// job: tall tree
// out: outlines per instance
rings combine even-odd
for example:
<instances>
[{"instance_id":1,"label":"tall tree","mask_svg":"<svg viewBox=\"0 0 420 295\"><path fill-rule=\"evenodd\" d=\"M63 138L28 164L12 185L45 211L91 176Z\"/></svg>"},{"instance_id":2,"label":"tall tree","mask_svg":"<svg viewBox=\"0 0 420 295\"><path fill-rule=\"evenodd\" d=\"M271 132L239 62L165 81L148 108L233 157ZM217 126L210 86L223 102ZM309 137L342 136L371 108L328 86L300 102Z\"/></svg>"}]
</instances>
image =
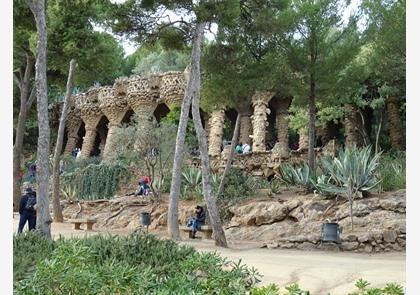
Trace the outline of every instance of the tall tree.
<instances>
[{"instance_id":1,"label":"tall tree","mask_svg":"<svg viewBox=\"0 0 420 295\"><path fill-rule=\"evenodd\" d=\"M361 6L367 18L367 28L364 33L373 50L372 59L370 63L377 81L378 87L382 88L382 95L385 99L385 107L387 115L389 136L391 148L398 150L403 148L404 144L404 132L400 113L400 109L405 101L406 95L405 91L406 71L405 65L406 65L406 1L402 0L384 1L386 0L363 0Z\"/></svg>"},{"instance_id":2,"label":"tall tree","mask_svg":"<svg viewBox=\"0 0 420 295\"><path fill-rule=\"evenodd\" d=\"M139 41L161 37L175 43L193 40L193 52L192 57L196 56L196 60L192 60L191 68L196 67L195 71L190 70L187 88L184 98L181 114L180 124L178 129L176 151L174 162L169 204L168 221L168 228L170 236L175 239L179 239L178 212L178 207L180 191L180 169L183 158L183 146L181 146L185 139L185 131L187 124L190 100L200 93L193 93L196 89L201 87L199 76L199 65L201 57L200 50L202 35L205 27L213 22L232 21L232 17L237 13L237 2L232 0L221 1L217 3L206 1L140 1L130 0L121 5L116 7L109 12L116 18L124 21L115 22L111 19L111 25L117 32L135 35ZM214 233L216 244L222 246L227 246L214 197L209 188L209 183L203 182L207 191L205 198L207 204ZM205 139L201 143L200 152L206 153L201 155L203 160L206 156L208 150L202 148L205 143ZM172 20L167 13L168 9L175 13L179 16ZM210 175L209 166L202 165L203 173ZM196 131L200 133L200 126L195 123ZM200 120L196 113L194 121Z\"/></svg>"},{"instance_id":3,"label":"tall tree","mask_svg":"<svg viewBox=\"0 0 420 295\"><path fill-rule=\"evenodd\" d=\"M29 6L34 16L38 34L36 66L35 81L37 93L38 122L39 132L37 154L37 181L38 185L37 210L37 228L41 230L47 237L51 238L51 230L50 226L52 221L49 212L49 159L50 131L48 117L47 81L47 62L46 58L47 42L47 30L45 18L45 0L27 0Z\"/></svg>"},{"instance_id":4,"label":"tall tree","mask_svg":"<svg viewBox=\"0 0 420 295\"><path fill-rule=\"evenodd\" d=\"M19 177L23 147L23 142L26 122L28 113L36 97L34 89L31 85L31 78L34 62L30 54L26 52L26 64L24 74L19 73L20 78L18 78L14 72L14 81L20 92L20 106L18 120L16 128L15 142L13 149L13 197L14 211L18 211L20 192L20 181Z\"/></svg>"},{"instance_id":5,"label":"tall tree","mask_svg":"<svg viewBox=\"0 0 420 295\"><path fill-rule=\"evenodd\" d=\"M289 16L291 26L289 31L280 39L280 46L286 55L292 68L298 75L302 84L300 96L306 98L309 106L308 135L309 140L308 155L308 161L311 173L315 168L315 143L316 99L328 95L328 91L334 89L338 74L357 52L358 42L356 19L351 17L346 25L342 17L343 9L347 4L333 0L293 0Z\"/></svg>"},{"instance_id":6,"label":"tall tree","mask_svg":"<svg viewBox=\"0 0 420 295\"><path fill-rule=\"evenodd\" d=\"M63 143L65 124L67 116L69 105L70 98L72 94L73 88L72 81L75 67L76 63L73 58L70 62L68 78L67 83L67 88L62 111L60 119L57 138L53 160L53 184L52 191L54 222L63 222L63 218L62 211L60 203L59 192L60 178L59 180L60 172L60 157L62 149Z\"/></svg>"},{"instance_id":7,"label":"tall tree","mask_svg":"<svg viewBox=\"0 0 420 295\"><path fill-rule=\"evenodd\" d=\"M17 211L19 204L19 198L21 194L20 185L20 177L19 175L22 163L23 145L27 119L31 108L36 97L33 82L33 71L35 59L30 49L30 45L29 40L35 23L28 7L23 1L15 1L13 7L14 31L14 42L13 46L14 52L14 69L13 78L19 94L19 112L15 130L15 137L13 149L13 196L14 210Z\"/></svg>"}]
</instances>

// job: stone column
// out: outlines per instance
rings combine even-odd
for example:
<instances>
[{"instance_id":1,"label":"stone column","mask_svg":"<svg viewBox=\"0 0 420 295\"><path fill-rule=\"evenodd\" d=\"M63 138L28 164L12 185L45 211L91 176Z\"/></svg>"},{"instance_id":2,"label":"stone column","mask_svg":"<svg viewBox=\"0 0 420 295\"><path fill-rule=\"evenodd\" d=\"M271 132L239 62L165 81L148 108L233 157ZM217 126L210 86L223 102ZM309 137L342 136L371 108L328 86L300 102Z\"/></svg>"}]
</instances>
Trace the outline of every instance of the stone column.
<instances>
[{"instance_id":1,"label":"stone column","mask_svg":"<svg viewBox=\"0 0 420 295\"><path fill-rule=\"evenodd\" d=\"M240 127L239 142L242 142L242 144L246 143L250 145L252 144L252 139L250 138L251 130L251 114L248 110L248 112L241 112Z\"/></svg>"},{"instance_id":2,"label":"stone column","mask_svg":"<svg viewBox=\"0 0 420 295\"><path fill-rule=\"evenodd\" d=\"M187 78L185 73L172 71L162 74L160 78L160 101L165 102L168 107L172 110L174 107L183 105L182 104L185 92Z\"/></svg>"},{"instance_id":3,"label":"stone column","mask_svg":"<svg viewBox=\"0 0 420 295\"><path fill-rule=\"evenodd\" d=\"M81 117L85 125L86 133L83 139L81 154L81 158L85 158L89 157L94 145L97 133L96 129L99 122L103 114L99 108L98 97L99 87L93 87L88 90L86 94L82 94L76 99L76 103L77 107L81 110Z\"/></svg>"},{"instance_id":4,"label":"stone column","mask_svg":"<svg viewBox=\"0 0 420 295\"><path fill-rule=\"evenodd\" d=\"M78 128L76 129L68 129L67 138L67 142L65 147L64 154L68 155L72 155L71 154L73 150L76 146L79 139L78 132Z\"/></svg>"},{"instance_id":5,"label":"stone column","mask_svg":"<svg viewBox=\"0 0 420 295\"><path fill-rule=\"evenodd\" d=\"M268 107L268 103L274 95L274 92L262 91L257 91L252 98L252 102L254 107L254 112L251 117L252 121L253 132L252 136L253 140L252 148L252 152L262 152L266 151L265 141L266 133L266 128L268 125L267 118L267 114L270 114L271 111Z\"/></svg>"},{"instance_id":6,"label":"stone column","mask_svg":"<svg viewBox=\"0 0 420 295\"><path fill-rule=\"evenodd\" d=\"M345 146L347 147L351 147L354 145L359 146L359 147L363 145L363 138L358 129L357 126L363 127L362 125L360 116L357 111L357 107L353 106L349 104L345 104L345 116L344 120L345 134Z\"/></svg>"},{"instance_id":7,"label":"stone column","mask_svg":"<svg viewBox=\"0 0 420 295\"><path fill-rule=\"evenodd\" d=\"M299 140L299 146L298 151L307 151L309 147L309 137L308 130L305 128L298 130Z\"/></svg>"},{"instance_id":8,"label":"stone column","mask_svg":"<svg viewBox=\"0 0 420 295\"><path fill-rule=\"evenodd\" d=\"M85 127L86 131L85 135L83 139L83 143L81 152L81 156L82 158L86 158L90 157L90 153L92 152L97 134L96 127L96 126L99 121L95 124L93 122L91 123L86 123L85 121Z\"/></svg>"},{"instance_id":9,"label":"stone column","mask_svg":"<svg viewBox=\"0 0 420 295\"><path fill-rule=\"evenodd\" d=\"M81 125L82 121L80 117L80 111L76 106L75 102L76 98L76 96L72 96L70 99L70 104L68 113L66 119L67 138L67 142L65 147L64 154L71 155L72 151L76 146L79 139L79 137L78 132Z\"/></svg>"},{"instance_id":10,"label":"stone column","mask_svg":"<svg viewBox=\"0 0 420 295\"><path fill-rule=\"evenodd\" d=\"M114 150L115 146L115 142L114 138L117 131L120 126L121 128L121 122L128 109L128 104L126 99L125 92L119 88L121 81L119 80L115 82L113 87L103 87L99 93L99 97L100 107L102 111L109 120L108 127L108 133L106 137L106 142L104 142L103 150L101 147L101 154L104 160L107 160L110 156L110 152Z\"/></svg>"},{"instance_id":11,"label":"stone column","mask_svg":"<svg viewBox=\"0 0 420 295\"><path fill-rule=\"evenodd\" d=\"M272 104L276 111L276 117L277 139L278 147L277 151L278 151L281 157L289 157L289 132L288 117L289 113L288 109L291 103L292 99L291 97L283 97L281 98L277 97L269 104Z\"/></svg>"},{"instance_id":12,"label":"stone column","mask_svg":"<svg viewBox=\"0 0 420 295\"><path fill-rule=\"evenodd\" d=\"M224 109L218 109L220 110L215 110L211 113L209 121L209 129L210 127L209 136L209 155L212 156L216 156L220 154L223 137L223 132L224 122L225 118Z\"/></svg>"},{"instance_id":13,"label":"stone column","mask_svg":"<svg viewBox=\"0 0 420 295\"><path fill-rule=\"evenodd\" d=\"M386 107L388 122L388 129L391 148L395 150L399 150L403 149L404 141L404 135L402 131L402 125L399 108L399 104L397 99L389 98L386 102Z\"/></svg>"},{"instance_id":14,"label":"stone column","mask_svg":"<svg viewBox=\"0 0 420 295\"><path fill-rule=\"evenodd\" d=\"M127 102L131 107L138 117L138 124L142 134L147 134L153 127L155 120L153 113L158 104L159 98L159 88L160 82L159 77L155 76L150 77L149 79L138 76L135 76L129 79Z\"/></svg>"}]
</instances>

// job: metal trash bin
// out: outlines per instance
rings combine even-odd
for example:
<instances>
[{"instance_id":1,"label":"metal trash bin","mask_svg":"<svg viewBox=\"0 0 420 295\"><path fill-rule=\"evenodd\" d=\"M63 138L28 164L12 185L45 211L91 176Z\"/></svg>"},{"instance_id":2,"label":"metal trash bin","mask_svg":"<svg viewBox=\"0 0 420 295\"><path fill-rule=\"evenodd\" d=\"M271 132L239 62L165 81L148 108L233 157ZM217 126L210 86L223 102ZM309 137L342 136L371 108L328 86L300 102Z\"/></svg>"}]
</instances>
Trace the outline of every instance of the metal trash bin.
<instances>
[{"instance_id":1,"label":"metal trash bin","mask_svg":"<svg viewBox=\"0 0 420 295\"><path fill-rule=\"evenodd\" d=\"M338 223L326 222L328 223L324 223L322 227L322 242L332 242L339 243L340 241L340 229Z\"/></svg>"},{"instance_id":2,"label":"metal trash bin","mask_svg":"<svg viewBox=\"0 0 420 295\"><path fill-rule=\"evenodd\" d=\"M141 222L142 226L143 226L147 228L148 228L148 227L151 223L151 218L150 213L146 212L142 212L141 215Z\"/></svg>"}]
</instances>

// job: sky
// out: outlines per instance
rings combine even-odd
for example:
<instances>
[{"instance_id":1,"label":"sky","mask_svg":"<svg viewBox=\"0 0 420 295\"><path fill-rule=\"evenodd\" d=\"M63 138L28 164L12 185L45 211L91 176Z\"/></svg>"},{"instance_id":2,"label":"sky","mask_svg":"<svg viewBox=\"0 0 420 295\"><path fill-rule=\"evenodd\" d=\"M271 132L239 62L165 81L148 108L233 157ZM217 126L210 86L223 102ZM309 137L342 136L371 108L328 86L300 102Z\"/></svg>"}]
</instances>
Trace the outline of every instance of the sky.
<instances>
[{"instance_id":1,"label":"sky","mask_svg":"<svg viewBox=\"0 0 420 295\"><path fill-rule=\"evenodd\" d=\"M125 54L126 56L130 55L135 52L138 47L138 45L125 39L120 38L114 35L114 36L122 46L124 48ZM351 2L344 13L343 17L347 20L353 12L355 12L357 8L361 2L361 0L351 0ZM205 32L205 36L208 40L212 40L214 39L214 35L208 32L206 34ZM104 29L98 26L94 26L95 30L100 31L104 31ZM125 0L114 0L111 2L117 3L121 3L127 1ZM217 30L217 25L213 25L215 26L212 26L212 32L216 32ZM171 19L176 19L177 15L170 13Z\"/></svg>"}]
</instances>

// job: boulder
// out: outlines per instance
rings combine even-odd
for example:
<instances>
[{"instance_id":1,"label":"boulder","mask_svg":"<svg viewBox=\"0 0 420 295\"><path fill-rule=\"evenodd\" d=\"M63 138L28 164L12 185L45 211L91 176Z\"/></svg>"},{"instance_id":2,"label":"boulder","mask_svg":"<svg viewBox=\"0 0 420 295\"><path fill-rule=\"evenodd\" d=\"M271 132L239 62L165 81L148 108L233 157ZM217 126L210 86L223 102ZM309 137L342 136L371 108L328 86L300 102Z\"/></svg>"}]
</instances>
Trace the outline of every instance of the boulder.
<instances>
[{"instance_id":1,"label":"boulder","mask_svg":"<svg viewBox=\"0 0 420 295\"><path fill-rule=\"evenodd\" d=\"M248 204L234 207L231 211L233 212L234 216L232 219L232 223L237 223L241 225L246 225L246 226L270 224L281 221L281 220L285 219L289 211L287 203L282 204L278 202L272 201L270 202L261 202Z\"/></svg>"},{"instance_id":2,"label":"boulder","mask_svg":"<svg viewBox=\"0 0 420 295\"><path fill-rule=\"evenodd\" d=\"M341 244L341 248L345 251L350 251L354 250L358 248L359 244L358 242L344 242Z\"/></svg>"},{"instance_id":3,"label":"boulder","mask_svg":"<svg viewBox=\"0 0 420 295\"><path fill-rule=\"evenodd\" d=\"M297 245L297 249L302 250L307 250L311 251L316 249L316 245L312 243L308 242L302 242L304 243L300 243Z\"/></svg>"},{"instance_id":4,"label":"boulder","mask_svg":"<svg viewBox=\"0 0 420 295\"><path fill-rule=\"evenodd\" d=\"M366 244L364 247L364 252L367 253L372 253L373 249L373 246L370 244Z\"/></svg>"},{"instance_id":5,"label":"boulder","mask_svg":"<svg viewBox=\"0 0 420 295\"><path fill-rule=\"evenodd\" d=\"M361 233L357 235L357 239L360 243L364 243L372 240L373 238L371 234L369 233Z\"/></svg>"},{"instance_id":6,"label":"boulder","mask_svg":"<svg viewBox=\"0 0 420 295\"><path fill-rule=\"evenodd\" d=\"M385 242L392 243L394 243L395 242L397 238L397 234L395 230L385 230L383 233L383 237Z\"/></svg>"}]
</instances>

